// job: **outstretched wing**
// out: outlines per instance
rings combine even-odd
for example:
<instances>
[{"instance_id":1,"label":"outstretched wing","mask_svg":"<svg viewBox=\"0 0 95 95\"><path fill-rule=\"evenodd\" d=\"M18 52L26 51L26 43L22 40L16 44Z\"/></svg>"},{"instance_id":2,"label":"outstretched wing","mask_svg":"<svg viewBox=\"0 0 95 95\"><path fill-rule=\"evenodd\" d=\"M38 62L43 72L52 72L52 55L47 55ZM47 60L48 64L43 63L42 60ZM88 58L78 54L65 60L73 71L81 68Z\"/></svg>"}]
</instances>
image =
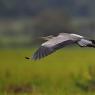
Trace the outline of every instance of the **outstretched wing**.
<instances>
[{"instance_id":1,"label":"outstretched wing","mask_svg":"<svg viewBox=\"0 0 95 95\"><path fill-rule=\"evenodd\" d=\"M34 54L32 58L35 60L40 59L50 54L54 51L52 48L52 47L41 46Z\"/></svg>"},{"instance_id":2,"label":"outstretched wing","mask_svg":"<svg viewBox=\"0 0 95 95\"><path fill-rule=\"evenodd\" d=\"M95 47L95 40L90 40L84 39L80 39L77 43L79 46L84 47Z\"/></svg>"},{"instance_id":3,"label":"outstretched wing","mask_svg":"<svg viewBox=\"0 0 95 95\"><path fill-rule=\"evenodd\" d=\"M44 57L49 55L50 54L63 47L67 45L71 44L75 42L75 40L73 40L71 36L69 34L65 33L61 34L60 34L56 37L54 37L41 45L41 46L34 54L32 58L35 60L40 59Z\"/></svg>"}]
</instances>

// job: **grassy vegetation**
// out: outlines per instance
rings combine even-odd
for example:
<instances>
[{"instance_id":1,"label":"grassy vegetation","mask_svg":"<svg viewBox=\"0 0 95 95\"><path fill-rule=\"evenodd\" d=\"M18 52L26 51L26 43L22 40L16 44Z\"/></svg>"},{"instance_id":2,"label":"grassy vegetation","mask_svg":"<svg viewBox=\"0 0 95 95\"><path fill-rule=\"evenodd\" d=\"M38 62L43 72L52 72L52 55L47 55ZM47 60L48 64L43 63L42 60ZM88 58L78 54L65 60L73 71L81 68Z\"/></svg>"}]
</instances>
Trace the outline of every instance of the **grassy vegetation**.
<instances>
[{"instance_id":1,"label":"grassy vegetation","mask_svg":"<svg viewBox=\"0 0 95 95\"><path fill-rule=\"evenodd\" d=\"M95 81L94 83L95 75L95 56L95 49L87 48L78 48L72 47L74 48L65 48L61 50L60 50L53 54L45 58L38 61L29 60L25 60L24 57L32 54L35 50L36 49L18 49L10 50L8 49L4 50L0 50L0 95L95 95Z\"/></svg>"}]
</instances>

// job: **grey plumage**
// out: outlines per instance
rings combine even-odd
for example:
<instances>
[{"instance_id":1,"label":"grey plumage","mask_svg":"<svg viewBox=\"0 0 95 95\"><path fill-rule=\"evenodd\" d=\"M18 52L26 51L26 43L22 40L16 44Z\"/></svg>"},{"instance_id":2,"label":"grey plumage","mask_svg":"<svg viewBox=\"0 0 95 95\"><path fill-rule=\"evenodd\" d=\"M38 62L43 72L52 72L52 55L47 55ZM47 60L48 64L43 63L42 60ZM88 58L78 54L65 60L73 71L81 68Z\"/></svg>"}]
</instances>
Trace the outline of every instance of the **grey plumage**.
<instances>
[{"instance_id":1,"label":"grey plumage","mask_svg":"<svg viewBox=\"0 0 95 95\"><path fill-rule=\"evenodd\" d=\"M53 36L49 38L48 36L48 40L44 43L43 43L39 49L35 52L32 58L33 59L35 60L40 59L46 56L47 56L52 53L59 49L71 44L77 44L82 47L95 47L95 41L93 40L89 40L82 36L75 34L63 33L61 33L57 36L53 37Z\"/></svg>"}]
</instances>

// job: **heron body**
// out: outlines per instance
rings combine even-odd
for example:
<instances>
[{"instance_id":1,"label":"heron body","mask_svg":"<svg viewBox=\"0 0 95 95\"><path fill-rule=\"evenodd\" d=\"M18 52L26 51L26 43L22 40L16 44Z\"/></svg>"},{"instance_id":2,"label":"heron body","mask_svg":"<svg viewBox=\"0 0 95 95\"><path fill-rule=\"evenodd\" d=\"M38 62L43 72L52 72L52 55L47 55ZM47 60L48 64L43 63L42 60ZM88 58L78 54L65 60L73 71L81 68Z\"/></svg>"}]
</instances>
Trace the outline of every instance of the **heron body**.
<instances>
[{"instance_id":1,"label":"heron body","mask_svg":"<svg viewBox=\"0 0 95 95\"><path fill-rule=\"evenodd\" d=\"M43 58L46 56L47 56L52 53L58 50L59 49L60 49L68 45L72 44L76 44L80 46L81 47L95 47L95 40L90 40L80 35L74 34L65 33L61 33L57 36L53 37L54 36L50 37L48 35L48 40L45 42L41 44L40 48L36 51L32 57L33 60L35 60Z\"/></svg>"}]
</instances>

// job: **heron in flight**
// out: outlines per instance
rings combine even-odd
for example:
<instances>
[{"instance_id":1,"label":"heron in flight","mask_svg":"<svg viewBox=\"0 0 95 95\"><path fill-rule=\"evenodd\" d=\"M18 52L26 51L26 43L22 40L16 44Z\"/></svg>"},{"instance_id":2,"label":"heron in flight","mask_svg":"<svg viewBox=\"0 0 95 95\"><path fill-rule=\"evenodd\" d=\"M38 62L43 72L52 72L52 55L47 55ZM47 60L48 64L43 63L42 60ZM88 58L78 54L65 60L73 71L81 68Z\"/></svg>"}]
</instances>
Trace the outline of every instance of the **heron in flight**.
<instances>
[{"instance_id":1,"label":"heron in flight","mask_svg":"<svg viewBox=\"0 0 95 95\"><path fill-rule=\"evenodd\" d=\"M50 35L52 36L45 37L41 37L46 40L47 40L47 41L41 44L40 48L36 51L32 57L33 60L37 60L45 57L58 50L59 49L60 49L68 45L72 44L76 44L80 46L81 47L94 47L95 49L95 40L91 40L84 37L80 35L76 34L62 33L58 34L60 35L53 37L55 36ZM26 57L26 59L31 59L27 57Z\"/></svg>"}]
</instances>

